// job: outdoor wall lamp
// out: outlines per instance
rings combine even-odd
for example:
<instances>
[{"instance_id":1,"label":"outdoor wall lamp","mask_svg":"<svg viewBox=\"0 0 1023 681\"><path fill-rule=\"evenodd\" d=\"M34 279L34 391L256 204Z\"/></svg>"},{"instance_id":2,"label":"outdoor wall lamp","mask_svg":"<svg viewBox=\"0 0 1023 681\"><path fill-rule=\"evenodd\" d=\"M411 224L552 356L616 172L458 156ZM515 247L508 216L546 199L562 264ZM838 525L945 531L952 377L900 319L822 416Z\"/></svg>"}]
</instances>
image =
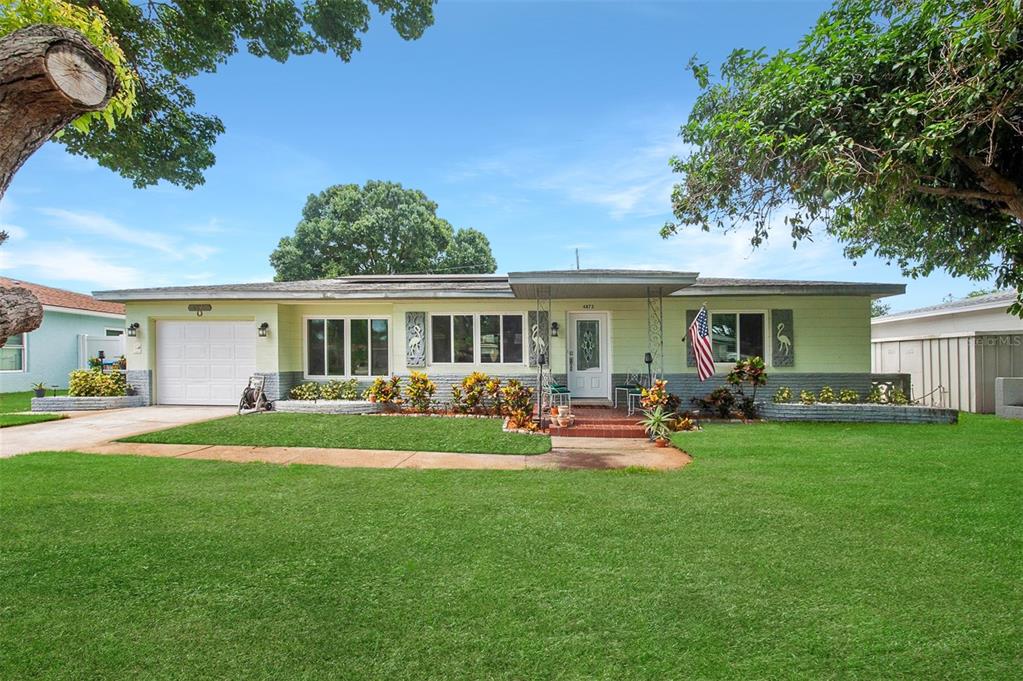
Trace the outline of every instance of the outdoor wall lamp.
<instances>
[{"instance_id":1,"label":"outdoor wall lamp","mask_svg":"<svg viewBox=\"0 0 1023 681\"><path fill-rule=\"evenodd\" d=\"M137 337L140 328L140 324L138 322L134 322L127 327L127 337Z\"/></svg>"},{"instance_id":2,"label":"outdoor wall lamp","mask_svg":"<svg viewBox=\"0 0 1023 681\"><path fill-rule=\"evenodd\" d=\"M268 331L270 326L269 323L264 321L260 325L258 328L258 333L259 337L263 337L264 338L268 336Z\"/></svg>"},{"instance_id":3,"label":"outdoor wall lamp","mask_svg":"<svg viewBox=\"0 0 1023 681\"><path fill-rule=\"evenodd\" d=\"M653 357L651 352L646 352L644 355L644 361L647 365L648 377L648 387L653 387L652 376L652 369Z\"/></svg>"},{"instance_id":4,"label":"outdoor wall lamp","mask_svg":"<svg viewBox=\"0 0 1023 681\"><path fill-rule=\"evenodd\" d=\"M551 337L558 338L559 326L557 321L551 323Z\"/></svg>"}]
</instances>

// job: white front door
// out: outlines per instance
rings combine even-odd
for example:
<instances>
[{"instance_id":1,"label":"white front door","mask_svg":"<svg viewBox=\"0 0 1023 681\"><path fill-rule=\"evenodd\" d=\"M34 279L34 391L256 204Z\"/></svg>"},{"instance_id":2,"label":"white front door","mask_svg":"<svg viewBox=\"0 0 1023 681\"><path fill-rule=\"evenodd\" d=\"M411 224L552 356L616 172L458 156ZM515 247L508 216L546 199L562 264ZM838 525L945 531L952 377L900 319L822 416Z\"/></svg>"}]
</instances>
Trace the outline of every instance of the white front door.
<instances>
[{"instance_id":1,"label":"white front door","mask_svg":"<svg viewBox=\"0 0 1023 681\"><path fill-rule=\"evenodd\" d=\"M568 358L568 386L574 399L610 399L610 372L608 352L608 313L569 313Z\"/></svg>"},{"instance_id":2,"label":"white front door","mask_svg":"<svg viewBox=\"0 0 1023 681\"><path fill-rule=\"evenodd\" d=\"M226 405L237 404L249 378L255 371L256 326L254 322L194 321L157 321L156 326L156 366L157 404Z\"/></svg>"}]
</instances>

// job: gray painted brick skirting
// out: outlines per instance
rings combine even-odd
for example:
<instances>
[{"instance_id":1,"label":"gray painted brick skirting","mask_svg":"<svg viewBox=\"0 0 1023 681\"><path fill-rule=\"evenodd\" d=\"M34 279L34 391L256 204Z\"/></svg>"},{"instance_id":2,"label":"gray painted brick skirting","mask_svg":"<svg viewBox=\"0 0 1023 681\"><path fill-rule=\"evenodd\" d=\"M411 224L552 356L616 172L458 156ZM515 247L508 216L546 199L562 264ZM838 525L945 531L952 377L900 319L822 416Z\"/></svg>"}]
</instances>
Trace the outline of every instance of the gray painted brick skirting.
<instances>
[{"instance_id":1,"label":"gray painted brick skirting","mask_svg":"<svg viewBox=\"0 0 1023 681\"><path fill-rule=\"evenodd\" d=\"M72 397L64 396L54 397L32 398L31 403L31 411L38 412L73 411L102 410L145 406L144 398L140 395L112 397Z\"/></svg>"},{"instance_id":2,"label":"gray painted brick skirting","mask_svg":"<svg viewBox=\"0 0 1023 681\"><path fill-rule=\"evenodd\" d=\"M135 388L137 395L142 398L142 406L147 406L153 403L152 394L152 371L147 369L145 370L128 370L125 377L127 384Z\"/></svg>"},{"instance_id":3,"label":"gray painted brick skirting","mask_svg":"<svg viewBox=\"0 0 1023 681\"><path fill-rule=\"evenodd\" d=\"M958 410L921 406L905 406L866 404L821 404L807 405L792 403L777 404L769 402L761 405L761 414L766 420L785 421L851 422L875 423L953 424L958 422Z\"/></svg>"}]
</instances>

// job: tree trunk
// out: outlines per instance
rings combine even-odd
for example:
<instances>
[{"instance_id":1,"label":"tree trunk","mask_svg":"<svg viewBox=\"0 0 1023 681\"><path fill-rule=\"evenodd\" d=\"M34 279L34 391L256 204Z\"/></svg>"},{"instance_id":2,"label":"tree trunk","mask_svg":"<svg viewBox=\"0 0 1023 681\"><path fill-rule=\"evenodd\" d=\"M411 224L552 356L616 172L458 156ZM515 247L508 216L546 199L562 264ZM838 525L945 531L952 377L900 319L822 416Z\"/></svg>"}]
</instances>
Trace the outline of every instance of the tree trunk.
<instances>
[{"instance_id":1,"label":"tree trunk","mask_svg":"<svg viewBox=\"0 0 1023 681\"><path fill-rule=\"evenodd\" d=\"M43 309L36 296L24 287L0 287L0 348L4 345L10 336L33 331L41 325L43 316Z\"/></svg>"},{"instance_id":2,"label":"tree trunk","mask_svg":"<svg viewBox=\"0 0 1023 681\"><path fill-rule=\"evenodd\" d=\"M53 135L83 113L103 110L119 86L112 66L82 34L71 29L52 25L33 25L0 38L0 198L2 198L15 173L27 159Z\"/></svg>"}]
</instances>

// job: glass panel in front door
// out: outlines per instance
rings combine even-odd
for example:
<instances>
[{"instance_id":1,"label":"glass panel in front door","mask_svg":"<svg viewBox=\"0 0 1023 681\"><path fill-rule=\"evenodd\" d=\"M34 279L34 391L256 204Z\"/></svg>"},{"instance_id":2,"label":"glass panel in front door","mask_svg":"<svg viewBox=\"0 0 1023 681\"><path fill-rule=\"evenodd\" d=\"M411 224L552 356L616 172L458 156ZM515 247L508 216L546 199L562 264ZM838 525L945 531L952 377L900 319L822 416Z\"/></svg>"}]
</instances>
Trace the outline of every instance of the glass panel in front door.
<instances>
[{"instance_id":1,"label":"glass panel in front door","mask_svg":"<svg viewBox=\"0 0 1023 681\"><path fill-rule=\"evenodd\" d=\"M577 320L575 337L576 341L575 353L576 357L576 371L584 371L592 369L600 369L601 364L600 351L600 325L598 320Z\"/></svg>"}]
</instances>

